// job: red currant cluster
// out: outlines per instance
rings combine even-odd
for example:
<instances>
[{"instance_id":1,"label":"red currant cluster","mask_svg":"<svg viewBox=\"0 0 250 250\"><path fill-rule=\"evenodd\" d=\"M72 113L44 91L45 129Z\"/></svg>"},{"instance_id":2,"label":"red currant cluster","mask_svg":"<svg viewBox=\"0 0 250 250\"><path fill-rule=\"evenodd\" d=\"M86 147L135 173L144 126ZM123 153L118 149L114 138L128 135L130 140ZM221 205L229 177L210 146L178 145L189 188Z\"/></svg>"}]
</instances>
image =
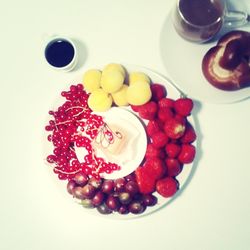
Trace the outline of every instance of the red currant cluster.
<instances>
[{"instance_id":1,"label":"red currant cluster","mask_svg":"<svg viewBox=\"0 0 250 250\"><path fill-rule=\"evenodd\" d=\"M69 91L64 91L60 94L67 100L62 105L58 107L57 111L49 111L49 114L53 116L53 118L45 128L52 133L48 136L48 141L52 142L54 147L53 153L47 157L47 161L54 166L54 171L58 176L59 179L72 179L78 173L84 173L89 176L100 179L100 173L110 173L121 168L115 163L106 162L103 158L95 156L95 152L92 146L92 142L105 125L102 117L92 113L92 111L88 106L87 102L88 98L88 94L84 90L82 84L71 85ZM84 157L85 162L79 162L75 151L75 147L84 147L88 153ZM107 131L109 137L112 141L112 132Z\"/></svg>"}]
</instances>

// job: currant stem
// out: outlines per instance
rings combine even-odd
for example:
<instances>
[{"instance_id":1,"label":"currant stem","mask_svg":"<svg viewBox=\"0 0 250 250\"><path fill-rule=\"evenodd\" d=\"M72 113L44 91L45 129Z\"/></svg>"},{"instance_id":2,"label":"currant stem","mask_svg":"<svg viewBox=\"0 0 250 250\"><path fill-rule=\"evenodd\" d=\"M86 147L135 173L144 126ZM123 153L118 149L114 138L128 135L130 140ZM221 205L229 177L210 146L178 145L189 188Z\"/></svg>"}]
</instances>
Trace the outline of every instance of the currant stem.
<instances>
[{"instance_id":1,"label":"currant stem","mask_svg":"<svg viewBox=\"0 0 250 250\"><path fill-rule=\"evenodd\" d=\"M64 112L68 112L70 110L78 108L83 110L81 111L77 114L73 115L73 117L74 117L78 116L84 112L88 111L89 110L81 106L74 106L69 108Z\"/></svg>"}]
</instances>

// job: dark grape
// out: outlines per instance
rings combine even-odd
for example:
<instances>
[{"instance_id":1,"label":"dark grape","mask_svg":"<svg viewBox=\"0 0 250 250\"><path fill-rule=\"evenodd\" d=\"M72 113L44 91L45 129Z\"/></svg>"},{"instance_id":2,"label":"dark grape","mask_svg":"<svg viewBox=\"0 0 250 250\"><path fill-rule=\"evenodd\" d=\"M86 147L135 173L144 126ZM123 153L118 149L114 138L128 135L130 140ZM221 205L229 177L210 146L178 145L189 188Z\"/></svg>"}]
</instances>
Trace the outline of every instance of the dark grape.
<instances>
[{"instance_id":1,"label":"dark grape","mask_svg":"<svg viewBox=\"0 0 250 250\"><path fill-rule=\"evenodd\" d=\"M119 200L122 204L126 204L130 203L131 199L131 197L130 193L126 192L123 192L119 193Z\"/></svg>"},{"instance_id":2,"label":"dark grape","mask_svg":"<svg viewBox=\"0 0 250 250\"><path fill-rule=\"evenodd\" d=\"M99 180L93 177L89 179L88 183L94 187L94 188L99 189L100 188L102 184L102 180L100 178Z\"/></svg>"},{"instance_id":3,"label":"dark grape","mask_svg":"<svg viewBox=\"0 0 250 250\"><path fill-rule=\"evenodd\" d=\"M132 195L134 195L139 192L139 190L138 186L136 182L131 180L132 181L128 181L125 186L125 190L131 194Z\"/></svg>"},{"instance_id":4,"label":"dark grape","mask_svg":"<svg viewBox=\"0 0 250 250\"><path fill-rule=\"evenodd\" d=\"M78 199L82 199L86 198L83 191L83 188L79 186L78 186L74 188L72 194L73 192L73 196Z\"/></svg>"},{"instance_id":5,"label":"dark grape","mask_svg":"<svg viewBox=\"0 0 250 250\"><path fill-rule=\"evenodd\" d=\"M112 180L105 180L103 183L101 188L102 192L106 193L107 194L111 194L113 192L114 188L114 181Z\"/></svg>"},{"instance_id":6,"label":"dark grape","mask_svg":"<svg viewBox=\"0 0 250 250\"><path fill-rule=\"evenodd\" d=\"M82 200L81 201L81 205L86 208L93 208L92 202L91 199L84 199Z\"/></svg>"},{"instance_id":7,"label":"dark grape","mask_svg":"<svg viewBox=\"0 0 250 250\"><path fill-rule=\"evenodd\" d=\"M114 211L118 210L118 209L120 205L119 199L118 198L111 195L110 194L106 200L105 204L106 204L108 208Z\"/></svg>"},{"instance_id":8,"label":"dark grape","mask_svg":"<svg viewBox=\"0 0 250 250\"><path fill-rule=\"evenodd\" d=\"M142 198L143 194L139 192L137 193L133 196L133 200L137 201L142 203Z\"/></svg>"},{"instance_id":9,"label":"dark grape","mask_svg":"<svg viewBox=\"0 0 250 250\"><path fill-rule=\"evenodd\" d=\"M134 214L139 214L143 212L144 212L145 208L145 206L139 202L138 201L134 201L130 203L129 206L129 211Z\"/></svg>"},{"instance_id":10,"label":"dark grape","mask_svg":"<svg viewBox=\"0 0 250 250\"><path fill-rule=\"evenodd\" d=\"M103 192L99 191L94 195L94 197L92 199L92 204L95 206L100 206L102 203L105 197Z\"/></svg>"},{"instance_id":11,"label":"dark grape","mask_svg":"<svg viewBox=\"0 0 250 250\"><path fill-rule=\"evenodd\" d=\"M136 178L134 172L130 174L125 177L125 178L127 182L132 181L136 181Z\"/></svg>"},{"instance_id":12,"label":"dark grape","mask_svg":"<svg viewBox=\"0 0 250 250\"><path fill-rule=\"evenodd\" d=\"M142 201L143 205L148 206L154 206L157 202L157 197L153 196L155 195L150 194L146 194L142 196Z\"/></svg>"},{"instance_id":13,"label":"dark grape","mask_svg":"<svg viewBox=\"0 0 250 250\"><path fill-rule=\"evenodd\" d=\"M126 205L121 205L119 209L118 208L118 213L123 214L128 214L129 212L129 211Z\"/></svg>"},{"instance_id":14,"label":"dark grape","mask_svg":"<svg viewBox=\"0 0 250 250\"><path fill-rule=\"evenodd\" d=\"M85 185L83 188L82 186L82 190L84 197L85 198L90 199L94 197L96 190L92 185L89 184Z\"/></svg>"},{"instance_id":15,"label":"dark grape","mask_svg":"<svg viewBox=\"0 0 250 250\"><path fill-rule=\"evenodd\" d=\"M73 190L77 185L75 181L71 180L67 183L67 189L68 193L72 195L73 194Z\"/></svg>"},{"instance_id":16,"label":"dark grape","mask_svg":"<svg viewBox=\"0 0 250 250\"><path fill-rule=\"evenodd\" d=\"M121 192L125 190L126 180L123 178L119 178L115 180L114 183L116 192Z\"/></svg>"},{"instance_id":17,"label":"dark grape","mask_svg":"<svg viewBox=\"0 0 250 250\"><path fill-rule=\"evenodd\" d=\"M78 185L82 186L86 185L88 181L88 177L83 173L77 173L73 179Z\"/></svg>"},{"instance_id":18,"label":"dark grape","mask_svg":"<svg viewBox=\"0 0 250 250\"><path fill-rule=\"evenodd\" d=\"M101 213L102 214L108 214L112 213L112 210L107 207L105 203L101 204L101 205L97 207L97 211Z\"/></svg>"}]
</instances>

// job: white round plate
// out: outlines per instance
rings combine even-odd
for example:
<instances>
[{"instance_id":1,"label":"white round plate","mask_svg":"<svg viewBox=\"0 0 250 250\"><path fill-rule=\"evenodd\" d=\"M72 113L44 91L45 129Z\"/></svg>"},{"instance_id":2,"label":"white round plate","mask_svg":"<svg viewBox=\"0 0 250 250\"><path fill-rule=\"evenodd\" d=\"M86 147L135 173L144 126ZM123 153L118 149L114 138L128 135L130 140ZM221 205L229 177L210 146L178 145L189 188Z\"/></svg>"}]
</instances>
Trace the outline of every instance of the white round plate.
<instances>
[{"instance_id":1,"label":"white round plate","mask_svg":"<svg viewBox=\"0 0 250 250\"><path fill-rule=\"evenodd\" d=\"M202 60L206 52L212 47L216 45L216 41L208 43L202 44L191 43L191 42L185 40L178 35L174 29L171 20L171 14L169 14L165 22L161 31L160 42L160 52L164 66L170 77L180 89L190 97L197 100L212 103L233 103L250 97L250 87L234 91L226 91L218 89L213 86L207 81L203 75L201 66ZM250 26L244 26L241 30L250 31Z\"/></svg>"},{"instance_id":2,"label":"white round plate","mask_svg":"<svg viewBox=\"0 0 250 250\"><path fill-rule=\"evenodd\" d=\"M171 202L180 195L185 187L186 187L190 180L191 174L194 169L196 164L196 159L194 162L189 164L185 164L182 171L176 178L179 183L179 190L173 197L169 198L165 198L161 196L156 192L153 194L157 197L158 201L156 205L152 207L148 207L143 213L138 215L134 214L120 215L118 212L106 215L99 214L99 212L95 209L84 209L94 215L107 217L113 219L129 219L136 218L148 215L164 207ZM141 66L129 65L123 64L128 72L138 71L143 72L149 76L153 83L159 83L165 86L167 91L167 96L173 99L177 99L181 96L181 92L174 85L171 80L156 72ZM143 154L145 154L145 137L145 133L142 132L142 127L138 123L139 119L130 107L125 107L126 111L122 109L121 113L119 116L118 121L122 116L124 120L128 118L133 120L132 125L136 124L136 126L140 132L143 137L139 139L143 146L142 149L138 151L139 155L135 158L136 165L138 161L138 166ZM56 185L60 190L63 196L68 197L68 199L72 199L72 196L67 193L66 186L67 182L59 180L53 172L50 167L50 174L55 182ZM47 134L44 137L44 153L45 159L53 150L53 146L46 139L48 133L44 132ZM77 76L73 81L69 82L68 86L65 90L69 89L70 85L77 84L82 82L82 76ZM194 129L196 128L194 118L192 115L188 117L188 121L193 125ZM118 112L121 108L117 108L109 114ZM65 100L60 97L60 103L61 105ZM192 145L197 146L196 141ZM79 202L75 199L73 199L78 204ZM102 67L92 67L97 68L102 69ZM130 112L134 114L128 114L127 112ZM107 115L108 119L110 118L110 115ZM55 107L56 109L59 105L56 105ZM148 122L144 120L145 124ZM57 100L56 104L59 103ZM48 118L46 124L49 120ZM114 118L112 115L112 119Z\"/></svg>"}]
</instances>

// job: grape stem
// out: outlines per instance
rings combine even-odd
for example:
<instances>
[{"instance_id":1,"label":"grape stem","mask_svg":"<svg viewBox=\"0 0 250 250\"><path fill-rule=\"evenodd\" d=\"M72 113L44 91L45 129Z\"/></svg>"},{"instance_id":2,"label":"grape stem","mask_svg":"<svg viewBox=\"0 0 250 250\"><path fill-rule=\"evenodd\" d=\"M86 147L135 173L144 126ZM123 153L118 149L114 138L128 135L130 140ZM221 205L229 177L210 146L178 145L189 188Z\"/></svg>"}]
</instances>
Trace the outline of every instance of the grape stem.
<instances>
[{"instance_id":1,"label":"grape stem","mask_svg":"<svg viewBox=\"0 0 250 250\"><path fill-rule=\"evenodd\" d=\"M57 167L57 166L53 168L55 169L56 167L56 169L59 173L66 174L75 174L81 171L80 169L76 170L77 171L67 172L63 171L57 168Z\"/></svg>"}]
</instances>

